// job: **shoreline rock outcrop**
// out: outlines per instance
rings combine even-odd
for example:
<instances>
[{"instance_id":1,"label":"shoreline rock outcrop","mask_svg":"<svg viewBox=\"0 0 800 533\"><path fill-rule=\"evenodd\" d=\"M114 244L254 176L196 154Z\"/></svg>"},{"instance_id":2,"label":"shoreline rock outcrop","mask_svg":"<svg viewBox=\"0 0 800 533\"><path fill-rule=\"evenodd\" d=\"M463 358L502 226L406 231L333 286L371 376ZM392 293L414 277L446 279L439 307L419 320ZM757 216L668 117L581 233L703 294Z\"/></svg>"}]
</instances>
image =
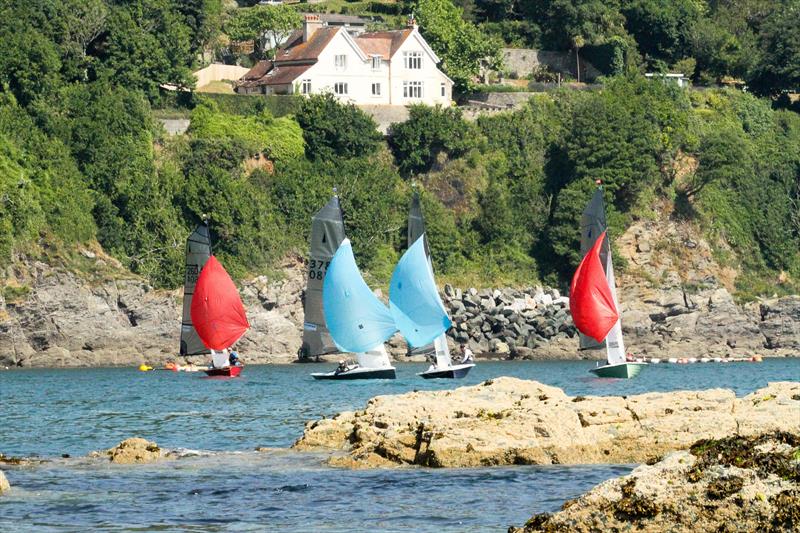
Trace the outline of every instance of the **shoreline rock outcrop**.
<instances>
[{"instance_id":1,"label":"shoreline rock outcrop","mask_svg":"<svg viewBox=\"0 0 800 533\"><path fill-rule=\"evenodd\" d=\"M92 250L81 250L68 266L21 258L0 273L0 367L60 367L161 365L178 357L182 290L155 290L97 247ZM800 348L800 296L786 296L740 306L729 292L734 274L715 263L709 245L675 224L645 226L637 222L616 243L629 266L620 281L622 324L630 352L641 357L732 357L797 355ZM579 352L567 298L556 289L543 287L487 289L445 287L441 296L454 322L448 334L453 344L467 343L478 357L501 359L603 359L603 350ZM240 283L240 291L252 327L239 344L246 363L287 363L295 361L301 342L304 317L302 305L306 269L301 258L287 258L278 277L260 276ZM423 360L406 356L406 345L399 334L387 343L396 360ZM657 245L688 249L690 253L656 253ZM205 365L207 357L197 356L191 362Z\"/></svg>"},{"instance_id":2,"label":"shoreline rock outcrop","mask_svg":"<svg viewBox=\"0 0 800 533\"><path fill-rule=\"evenodd\" d=\"M731 390L657 392L625 397L604 396L570 397L563 390L536 382L504 377L453 390L416 392L371 398L364 410L340 413L335 417L307 423L302 437L292 447L301 450L337 450L329 462L334 465L357 468L414 465L434 467L465 467L522 464L634 463L646 461L672 451L686 449L699 438L721 438L731 434L750 435L766 431L800 432L800 382L776 382L739 399Z\"/></svg>"},{"instance_id":3,"label":"shoreline rock outcrop","mask_svg":"<svg viewBox=\"0 0 800 533\"><path fill-rule=\"evenodd\" d=\"M796 531L800 528L800 433L778 433L747 437L736 436L715 440L699 440L687 451L674 452L655 464L638 466L631 474L602 483L583 495L564 504L559 512L552 514L545 513L534 515L523 527L509 527L509 533L546 533L636 530L647 533L670 531L675 533L753 531L773 532Z\"/></svg>"}]
</instances>

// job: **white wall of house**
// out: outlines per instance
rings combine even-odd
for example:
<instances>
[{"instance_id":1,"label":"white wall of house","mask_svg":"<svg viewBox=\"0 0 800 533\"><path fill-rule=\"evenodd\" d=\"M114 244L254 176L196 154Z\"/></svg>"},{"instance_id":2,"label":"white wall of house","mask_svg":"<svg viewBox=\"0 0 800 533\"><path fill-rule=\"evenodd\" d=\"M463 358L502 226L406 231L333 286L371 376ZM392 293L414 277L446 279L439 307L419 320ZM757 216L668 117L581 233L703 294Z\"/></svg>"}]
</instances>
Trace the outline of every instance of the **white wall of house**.
<instances>
[{"instance_id":1,"label":"white wall of house","mask_svg":"<svg viewBox=\"0 0 800 533\"><path fill-rule=\"evenodd\" d=\"M389 75L388 62L381 60L379 69L373 70L372 59L364 55L344 30L340 30L320 54L317 62L302 75L301 79L311 80L311 92L315 93L326 92L334 93L341 101L362 104L386 105L390 103L389 96ZM345 56L345 67L337 66L336 56ZM379 95L372 95L372 84L379 84ZM346 93L339 94L342 88L342 84L346 84ZM302 83L295 82L301 87L297 91L302 93Z\"/></svg>"},{"instance_id":2,"label":"white wall of house","mask_svg":"<svg viewBox=\"0 0 800 533\"><path fill-rule=\"evenodd\" d=\"M423 40L416 30L406 40L390 61L381 59L379 68L373 68L372 58L364 55L344 30L340 30L320 54L317 62L295 81L295 92L303 93L303 80L310 80L311 93L331 92L344 102L350 102L360 105L408 105L414 103L449 106L452 99L452 83L437 67L436 58L424 44ZM407 68L404 52L420 54L420 69ZM337 56L345 56L345 66L337 65Z\"/></svg>"},{"instance_id":3,"label":"white wall of house","mask_svg":"<svg viewBox=\"0 0 800 533\"><path fill-rule=\"evenodd\" d=\"M452 97L452 82L437 68L436 57L432 55L416 29L396 52L391 63L392 93L392 105L408 105L414 103L423 103L429 105L441 104L446 107L451 105ZM411 59L415 53L421 62L420 68L407 68L418 65L417 61ZM410 61L406 63L405 54L409 54ZM421 97L417 96L421 88Z\"/></svg>"}]
</instances>

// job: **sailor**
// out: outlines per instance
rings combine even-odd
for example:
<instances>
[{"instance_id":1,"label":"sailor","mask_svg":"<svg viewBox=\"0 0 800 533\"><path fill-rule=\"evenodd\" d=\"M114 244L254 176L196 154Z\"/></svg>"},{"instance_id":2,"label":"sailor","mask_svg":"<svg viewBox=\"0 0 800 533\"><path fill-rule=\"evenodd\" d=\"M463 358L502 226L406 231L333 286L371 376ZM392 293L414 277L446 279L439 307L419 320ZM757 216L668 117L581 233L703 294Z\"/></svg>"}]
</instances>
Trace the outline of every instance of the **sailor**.
<instances>
[{"instance_id":1,"label":"sailor","mask_svg":"<svg viewBox=\"0 0 800 533\"><path fill-rule=\"evenodd\" d=\"M337 369L336 370L337 375L338 373L345 372L347 369L347 365L346 365L344 360L339 360Z\"/></svg>"},{"instance_id":2,"label":"sailor","mask_svg":"<svg viewBox=\"0 0 800 533\"><path fill-rule=\"evenodd\" d=\"M472 351L464 344L460 344L460 348L462 355L461 365L462 364L470 363L474 361L473 360L474 355Z\"/></svg>"},{"instance_id":3,"label":"sailor","mask_svg":"<svg viewBox=\"0 0 800 533\"><path fill-rule=\"evenodd\" d=\"M241 363L239 359L238 353L234 350L236 349L231 349L231 351L229 357L229 362L230 366L239 366Z\"/></svg>"}]
</instances>

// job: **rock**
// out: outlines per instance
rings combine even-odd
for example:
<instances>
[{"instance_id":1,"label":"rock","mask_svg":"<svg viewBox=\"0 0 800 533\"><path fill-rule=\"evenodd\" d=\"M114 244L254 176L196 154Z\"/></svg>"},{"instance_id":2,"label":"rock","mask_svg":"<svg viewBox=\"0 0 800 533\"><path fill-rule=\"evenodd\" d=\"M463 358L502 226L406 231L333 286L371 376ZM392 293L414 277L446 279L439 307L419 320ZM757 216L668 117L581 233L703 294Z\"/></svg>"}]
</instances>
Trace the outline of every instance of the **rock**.
<instances>
[{"instance_id":1,"label":"rock","mask_svg":"<svg viewBox=\"0 0 800 533\"><path fill-rule=\"evenodd\" d=\"M0 494L9 490L10 490L11 486L2 470L0 470Z\"/></svg>"},{"instance_id":2,"label":"rock","mask_svg":"<svg viewBox=\"0 0 800 533\"><path fill-rule=\"evenodd\" d=\"M800 348L800 309L800 296L790 296L766 301L760 304L760 321L758 326L765 339L767 348L775 349L782 348L792 350Z\"/></svg>"},{"instance_id":3,"label":"rock","mask_svg":"<svg viewBox=\"0 0 800 533\"><path fill-rule=\"evenodd\" d=\"M151 442L141 438L130 438L121 442L116 446L107 450L104 452L109 458L111 462L119 464L139 464L155 462L162 457L162 451L155 442Z\"/></svg>"},{"instance_id":4,"label":"rock","mask_svg":"<svg viewBox=\"0 0 800 533\"><path fill-rule=\"evenodd\" d=\"M123 270L84 273L80 276L36 261L14 269L15 283L29 287L28 297L14 305L7 305L0 296L0 365L29 367L92 366L137 366L144 361L157 367L176 357L179 343L182 290L165 291L155 290L142 280ZM297 262L287 261L281 280L268 280L264 275L241 283L241 292L251 327L239 345L245 363L288 362L294 360L301 341L303 318L301 296L304 280L304 270ZM113 259L98 252L97 256L111 265Z\"/></svg>"},{"instance_id":5,"label":"rock","mask_svg":"<svg viewBox=\"0 0 800 533\"><path fill-rule=\"evenodd\" d=\"M438 467L467 467L509 464L542 464L637 463L668 452L686 449L699 438L722 438L737 431L741 435L753 435L769 431L800 432L800 383L788 382L774 383L738 400L733 391L721 389L644 394L625 397L598 396L576 401L560 389L534 382L503 376L475 386L443 391L412 392L394 396L381 396L371 399L364 410L342 415L343 421L325 420L307 425L303 436L294 446L301 449L332 448L347 451L350 466L374 464L365 458L379 456L386 464L413 464Z\"/></svg>"},{"instance_id":6,"label":"rock","mask_svg":"<svg viewBox=\"0 0 800 533\"><path fill-rule=\"evenodd\" d=\"M739 531L796 531L800 514L800 484L796 472L791 473L792 456L800 441L800 433L764 433L749 437L737 435L717 441L702 440L694 443L690 450L671 453L655 464L638 466L630 475L604 482L578 498L565 503L558 513L534 515L522 528L509 528L510 533L559 532L628 531L656 532L669 531L677 533Z\"/></svg>"}]
</instances>

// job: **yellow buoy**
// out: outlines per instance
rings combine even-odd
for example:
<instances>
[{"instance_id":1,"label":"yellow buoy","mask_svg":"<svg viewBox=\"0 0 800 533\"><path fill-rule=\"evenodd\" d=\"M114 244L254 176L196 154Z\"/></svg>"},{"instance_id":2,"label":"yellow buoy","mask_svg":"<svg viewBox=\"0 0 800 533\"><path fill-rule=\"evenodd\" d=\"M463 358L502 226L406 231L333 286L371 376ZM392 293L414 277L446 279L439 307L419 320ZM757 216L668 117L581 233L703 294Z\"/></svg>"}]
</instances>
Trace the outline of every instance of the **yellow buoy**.
<instances>
[{"instance_id":1,"label":"yellow buoy","mask_svg":"<svg viewBox=\"0 0 800 533\"><path fill-rule=\"evenodd\" d=\"M138 368L138 370L143 372L152 371L153 369L154 368L145 364L141 364Z\"/></svg>"}]
</instances>

